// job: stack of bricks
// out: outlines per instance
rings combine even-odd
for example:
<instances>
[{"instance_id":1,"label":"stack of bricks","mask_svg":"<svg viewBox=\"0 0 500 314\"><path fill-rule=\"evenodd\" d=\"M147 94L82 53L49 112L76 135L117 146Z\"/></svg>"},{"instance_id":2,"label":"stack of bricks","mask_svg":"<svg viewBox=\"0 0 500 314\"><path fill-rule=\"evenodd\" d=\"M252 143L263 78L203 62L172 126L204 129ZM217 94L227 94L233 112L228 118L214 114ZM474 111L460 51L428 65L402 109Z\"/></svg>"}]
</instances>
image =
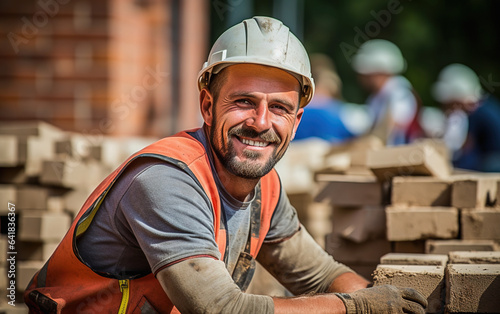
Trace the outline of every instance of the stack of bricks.
<instances>
[{"instance_id":1,"label":"stack of bricks","mask_svg":"<svg viewBox=\"0 0 500 314\"><path fill-rule=\"evenodd\" d=\"M451 251L447 254L417 254L391 253L383 256L373 276L374 286L389 284L402 288L413 288L420 292L428 301L426 313L498 313L500 306L500 300L497 295L500 290L500 251L492 252Z\"/></svg>"},{"instance_id":2,"label":"stack of bricks","mask_svg":"<svg viewBox=\"0 0 500 314\"><path fill-rule=\"evenodd\" d=\"M496 201L500 192L500 174L489 174L460 171L452 168L448 154L443 145L436 140L425 140L414 144L394 147L369 147L347 150L350 160L349 167L326 168L316 172L316 178L319 188L313 200L330 206L332 231L326 237L326 250L337 260L346 264L369 279L381 256L387 253L412 253L447 254L451 251L494 251L499 249L500 237L500 204ZM338 160L346 151L336 152L329 158Z\"/></svg>"},{"instance_id":3,"label":"stack of bricks","mask_svg":"<svg viewBox=\"0 0 500 314\"><path fill-rule=\"evenodd\" d=\"M142 138L121 140L117 138L103 137L86 137L80 134L66 132L43 122L19 122L6 124L0 127L0 144L3 149L0 153L0 218L1 222L0 247L0 294L11 296L15 300L17 309L22 308L22 293L36 270L40 269L55 249L62 238L66 233L73 219L88 196L98 183L131 154L150 143L154 139ZM0 302L0 309L13 310L12 306L8 304L9 298L1 297Z\"/></svg>"}]
</instances>

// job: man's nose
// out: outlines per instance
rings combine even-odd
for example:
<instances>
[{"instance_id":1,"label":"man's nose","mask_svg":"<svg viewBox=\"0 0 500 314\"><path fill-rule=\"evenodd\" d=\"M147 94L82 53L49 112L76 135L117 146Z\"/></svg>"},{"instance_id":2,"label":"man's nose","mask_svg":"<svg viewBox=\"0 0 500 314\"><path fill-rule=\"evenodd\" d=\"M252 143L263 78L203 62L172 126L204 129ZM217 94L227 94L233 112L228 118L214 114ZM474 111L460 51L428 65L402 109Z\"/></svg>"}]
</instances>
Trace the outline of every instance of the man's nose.
<instances>
[{"instance_id":1,"label":"man's nose","mask_svg":"<svg viewBox=\"0 0 500 314\"><path fill-rule=\"evenodd\" d=\"M253 116L247 123L252 127L259 133L266 130L270 129L272 124L270 114L271 116L271 112L270 112L266 102L263 102L257 106L254 111Z\"/></svg>"}]
</instances>

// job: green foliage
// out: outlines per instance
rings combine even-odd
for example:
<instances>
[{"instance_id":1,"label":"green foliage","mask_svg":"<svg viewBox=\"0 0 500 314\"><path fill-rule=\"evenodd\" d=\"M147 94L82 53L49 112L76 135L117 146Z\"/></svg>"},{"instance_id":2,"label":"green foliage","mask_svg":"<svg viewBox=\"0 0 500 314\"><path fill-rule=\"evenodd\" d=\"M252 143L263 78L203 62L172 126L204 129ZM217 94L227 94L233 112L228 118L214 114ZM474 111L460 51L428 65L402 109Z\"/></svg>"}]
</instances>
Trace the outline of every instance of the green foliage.
<instances>
[{"instance_id":1,"label":"green foliage","mask_svg":"<svg viewBox=\"0 0 500 314\"><path fill-rule=\"evenodd\" d=\"M333 58L344 84L343 95L347 101L360 103L364 101L367 95L359 86L355 75L349 63L349 58L366 39L377 38L390 40L400 47L408 63L408 68L405 75L412 83L421 96L425 105L431 106L436 104L431 95L430 89L441 69L448 64L456 62L468 65L480 76L485 90L500 96L500 71L498 53L500 46L499 34L500 26L500 1L485 0L481 1L458 1L444 0L440 1L422 0L338 0L334 1L324 0L304 0L304 43L309 52L322 52ZM252 15L272 15L272 1L254 0L254 11ZM224 21L214 16L212 11L212 33L213 41L226 27ZM225 0L230 4L235 4L236 0ZM389 16L379 17L389 11Z\"/></svg>"}]
</instances>

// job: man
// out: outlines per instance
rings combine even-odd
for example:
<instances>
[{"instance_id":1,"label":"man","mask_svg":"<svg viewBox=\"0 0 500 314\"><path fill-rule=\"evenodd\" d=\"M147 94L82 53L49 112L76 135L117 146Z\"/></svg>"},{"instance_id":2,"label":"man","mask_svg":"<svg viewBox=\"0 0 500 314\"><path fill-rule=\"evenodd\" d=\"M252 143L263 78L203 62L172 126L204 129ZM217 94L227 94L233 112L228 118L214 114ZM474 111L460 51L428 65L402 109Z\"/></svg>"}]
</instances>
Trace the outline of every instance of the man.
<instances>
[{"instance_id":1,"label":"man","mask_svg":"<svg viewBox=\"0 0 500 314\"><path fill-rule=\"evenodd\" d=\"M447 123L443 138L448 147L453 154L453 163L455 167L465 169L488 172L500 172L500 143L498 139L500 135L500 104L496 98L482 90L479 78L472 69L462 64L455 63L447 66L441 70L437 81L433 87L433 96L442 106L447 118Z\"/></svg>"},{"instance_id":2,"label":"man","mask_svg":"<svg viewBox=\"0 0 500 314\"><path fill-rule=\"evenodd\" d=\"M200 108L204 121L203 128L180 133L161 140L133 156L103 182L88 199L67 235L48 262L36 275L25 293L25 301L33 312L141 312L208 312L212 313L335 312L375 311L386 312L392 309L421 313L427 301L414 290L385 286L365 289L369 283L344 266L337 263L320 248L299 224L296 213L283 191L273 166L282 157L298 126L305 105L309 102L314 91L307 54L300 43L280 21L256 16L229 29L217 40L200 74ZM242 293L250 282L255 257L294 294L315 293L330 293L286 299Z\"/></svg>"},{"instance_id":3,"label":"man","mask_svg":"<svg viewBox=\"0 0 500 314\"><path fill-rule=\"evenodd\" d=\"M370 94L367 104L372 121L371 133L379 137L388 145L395 145L406 144L423 135L418 119L420 106L420 100L409 81L401 75L406 69L406 62L399 48L391 42L379 39L373 39L362 44L353 59L352 68L357 72L360 83Z\"/></svg>"}]
</instances>

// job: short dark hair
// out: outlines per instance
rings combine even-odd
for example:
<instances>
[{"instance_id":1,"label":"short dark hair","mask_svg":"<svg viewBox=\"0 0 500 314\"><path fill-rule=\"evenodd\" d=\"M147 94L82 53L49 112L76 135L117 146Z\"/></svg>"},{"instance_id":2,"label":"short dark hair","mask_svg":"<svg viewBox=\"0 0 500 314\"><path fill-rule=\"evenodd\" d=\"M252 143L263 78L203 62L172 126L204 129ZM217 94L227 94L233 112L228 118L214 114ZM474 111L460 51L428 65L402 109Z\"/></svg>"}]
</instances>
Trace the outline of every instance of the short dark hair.
<instances>
[{"instance_id":1,"label":"short dark hair","mask_svg":"<svg viewBox=\"0 0 500 314\"><path fill-rule=\"evenodd\" d=\"M208 85L208 89L211 93L213 97L214 103L214 105L217 101L220 94L220 91L223 85L226 83L227 79L227 74L224 68L216 74L212 74Z\"/></svg>"}]
</instances>

